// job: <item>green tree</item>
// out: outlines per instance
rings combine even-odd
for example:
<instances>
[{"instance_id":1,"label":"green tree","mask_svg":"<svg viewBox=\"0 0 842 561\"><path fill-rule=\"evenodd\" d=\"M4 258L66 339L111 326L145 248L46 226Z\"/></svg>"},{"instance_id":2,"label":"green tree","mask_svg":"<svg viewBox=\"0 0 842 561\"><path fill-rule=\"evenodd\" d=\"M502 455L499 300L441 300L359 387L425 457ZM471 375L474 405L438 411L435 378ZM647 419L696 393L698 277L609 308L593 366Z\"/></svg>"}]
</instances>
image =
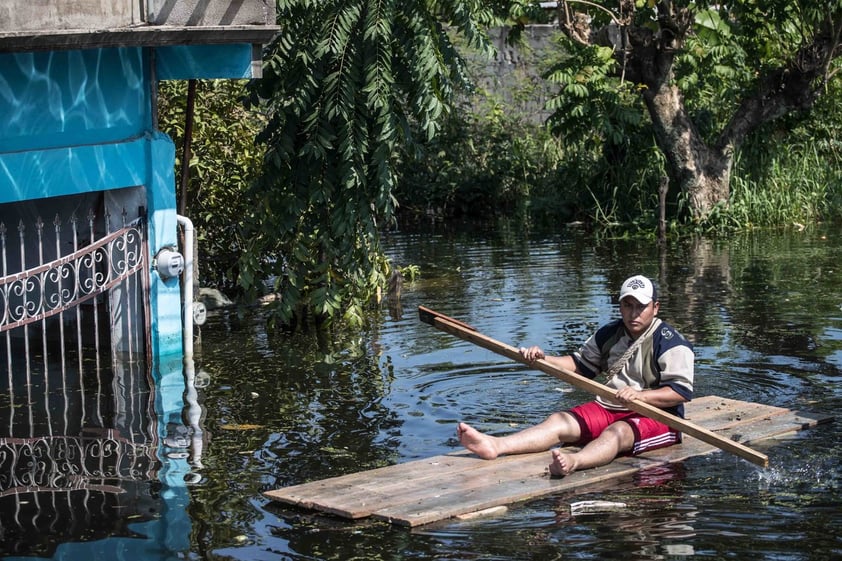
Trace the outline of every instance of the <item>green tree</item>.
<instances>
[{"instance_id":1,"label":"green tree","mask_svg":"<svg viewBox=\"0 0 842 561\"><path fill-rule=\"evenodd\" d=\"M561 0L558 10L560 27L565 35L564 57L548 76L560 87L552 106L555 112L551 120L561 134L577 141L591 135L610 145L618 142L624 127L638 118L627 102L631 93L641 99L652 126L655 142L664 155L671 184L679 190L693 219L700 221L719 206L727 204L734 157L752 132L785 115L810 110L836 74L842 49L842 3L838 0L816 2L812 0L731 0L727 1L609 0L602 1Z\"/></svg>"},{"instance_id":2,"label":"green tree","mask_svg":"<svg viewBox=\"0 0 842 561\"><path fill-rule=\"evenodd\" d=\"M247 197L259 219L246 226L247 247L240 260L240 282L247 291L258 292L265 279L271 279L277 298L276 317L284 324L293 324L312 314L318 322L340 318L352 324L361 324L363 306L385 285L390 266L379 245L379 230L392 219L394 210L395 158L400 147L412 147L418 140L410 131L417 130L426 139L434 137L458 89L467 85L464 63L451 42L450 32L460 33L471 46L491 52L482 26L492 15L482 0L352 0L346 1L278 0L278 20L283 31L268 50L263 78L254 83L252 103L264 107L271 118L258 139L266 145L263 173Z\"/></svg>"}]
</instances>

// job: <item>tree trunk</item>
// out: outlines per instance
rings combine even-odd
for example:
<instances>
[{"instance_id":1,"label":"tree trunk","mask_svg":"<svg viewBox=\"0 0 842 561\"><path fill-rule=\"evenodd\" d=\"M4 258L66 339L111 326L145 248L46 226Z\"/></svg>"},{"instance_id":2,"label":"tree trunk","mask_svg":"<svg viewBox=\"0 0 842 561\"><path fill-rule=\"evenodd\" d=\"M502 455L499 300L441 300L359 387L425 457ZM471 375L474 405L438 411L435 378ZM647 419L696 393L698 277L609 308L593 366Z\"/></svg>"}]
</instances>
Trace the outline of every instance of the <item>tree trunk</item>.
<instances>
[{"instance_id":1,"label":"tree trunk","mask_svg":"<svg viewBox=\"0 0 842 561\"><path fill-rule=\"evenodd\" d=\"M687 114L679 91L673 84L672 75L670 71L663 81L644 91L643 97L653 123L657 144L665 155L668 163L668 172L673 183L687 199L692 218L696 220L701 219L717 205L728 201L730 176L733 153L729 147L721 150L713 149L703 141Z\"/></svg>"},{"instance_id":2,"label":"tree trunk","mask_svg":"<svg viewBox=\"0 0 842 561\"><path fill-rule=\"evenodd\" d=\"M675 54L679 50L690 21L687 11L672 15L669 26L675 33L661 33L656 36L647 28L629 28L628 39L630 48L623 63L627 78L645 86L642 90L642 96L653 124L656 143L667 159L668 167L667 171L672 184L686 197L690 213L694 220L700 220L717 205L728 201L731 163L733 159L733 150L729 144L714 148L705 143L688 114L681 93L677 87L673 71Z\"/></svg>"},{"instance_id":3,"label":"tree trunk","mask_svg":"<svg viewBox=\"0 0 842 561\"><path fill-rule=\"evenodd\" d=\"M730 174L733 152L730 145L720 148L713 148L705 143L689 116L676 83L673 69L676 55L681 50L684 39L693 22L693 14L688 8L675 8L671 2L661 1L659 5L659 32L655 33L650 27L626 26L622 49L614 49L625 78L642 86L642 96L652 121L657 145L668 161L667 171L673 188L678 188L686 200L692 218L699 221L717 205L728 201ZM607 37L611 35L596 33L593 38Z\"/></svg>"}]
</instances>

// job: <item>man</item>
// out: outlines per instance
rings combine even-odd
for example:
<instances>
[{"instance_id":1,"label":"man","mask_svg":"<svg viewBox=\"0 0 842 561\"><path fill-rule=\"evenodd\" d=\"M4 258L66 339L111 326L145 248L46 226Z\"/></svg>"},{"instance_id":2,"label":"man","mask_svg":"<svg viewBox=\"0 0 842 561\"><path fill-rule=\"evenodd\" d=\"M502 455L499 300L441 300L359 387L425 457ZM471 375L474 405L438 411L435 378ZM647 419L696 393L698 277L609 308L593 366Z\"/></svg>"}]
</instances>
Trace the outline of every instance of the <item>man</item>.
<instances>
[{"instance_id":1,"label":"man","mask_svg":"<svg viewBox=\"0 0 842 561\"><path fill-rule=\"evenodd\" d=\"M648 278L637 274L622 283L619 295L620 318L604 325L573 355L549 356L538 346L520 349L521 355L530 362L542 359L558 367L592 378L603 372L609 377L606 385L616 390L613 401L600 398L566 411L553 413L541 423L513 434L500 437L485 434L465 423L458 423L457 434L462 445L484 459L493 459L500 455L539 452L560 444L579 445L581 449L575 453L556 448L551 451L550 473L559 477L579 470L607 464L620 454L633 455L681 442L681 434L664 424L628 410L625 405L636 399L683 417L683 403L693 398L694 356L691 344L672 327L658 318L659 304L656 288Z\"/></svg>"}]
</instances>

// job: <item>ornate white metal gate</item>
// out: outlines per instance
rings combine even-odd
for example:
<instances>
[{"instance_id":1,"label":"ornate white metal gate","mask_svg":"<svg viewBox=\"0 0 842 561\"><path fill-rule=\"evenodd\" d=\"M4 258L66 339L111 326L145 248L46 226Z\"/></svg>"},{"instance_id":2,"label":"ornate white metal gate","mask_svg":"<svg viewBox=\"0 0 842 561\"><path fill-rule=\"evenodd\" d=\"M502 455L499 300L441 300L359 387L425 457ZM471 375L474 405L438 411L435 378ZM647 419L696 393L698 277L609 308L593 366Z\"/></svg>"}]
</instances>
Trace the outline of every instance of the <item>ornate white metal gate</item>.
<instances>
[{"instance_id":1,"label":"ornate white metal gate","mask_svg":"<svg viewBox=\"0 0 842 561\"><path fill-rule=\"evenodd\" d=\"M147 261L145 239L142 219L138 219L84 246L80 244L81 236L96 239L95 214L91 210L86 219L87 231L83 233L78 218L73 214L69 220L72 237L72 252L61 255L62 229L61 217L57 215L53 223L56 259L44 263L45 223L39 217L35 223L37 245L27 247L26 226L22 220L18 223L19 245L19 263L26 265L37 255L38 266L10 274L8 264L13 246L4 223L0 223L0 254L2 258L2 277L0 281L0 333L4 333L8 349L12 349L12 331L23 327L24 359L29 371L31 363L30 337L26 336L31 325L40 322L42 343L45 362L47 358L49 332L48 319L58 316L57 326L62 343L66 340L65 325L68 313L75 314L77 352L84 344L81 305L90 302L92 306L93 327L98 327L100 295L115 289L126 292L120 299L133 305L135 314L125 313L125 331L133 335L132 316L143 318L147 315L139 307L145 299L138 291L145 288L146 275L137 275ZM130 358L142 349L137 348L137 337L129 337L124 348ZM91 332L96 349L100 348L101 334L97 328ZM62 344L58 351L64 365L68 354L66 345ZM12 351L7 356L7 369L11 373L15 360ZM104 217L106 231L111 231L111 218L107 213ZM111 305L124 303L112 299ZM128 298L133 293L135 298Z\"/></svg>"}]
</instances>

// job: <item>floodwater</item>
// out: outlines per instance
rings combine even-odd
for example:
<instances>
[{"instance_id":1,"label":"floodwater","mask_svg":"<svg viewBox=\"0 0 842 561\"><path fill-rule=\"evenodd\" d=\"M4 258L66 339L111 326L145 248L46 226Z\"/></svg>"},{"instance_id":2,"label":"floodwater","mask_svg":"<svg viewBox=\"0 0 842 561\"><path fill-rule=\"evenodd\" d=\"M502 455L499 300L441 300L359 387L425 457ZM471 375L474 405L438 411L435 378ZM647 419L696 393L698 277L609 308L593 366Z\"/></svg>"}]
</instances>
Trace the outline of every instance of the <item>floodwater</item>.
<instances>
[{"instance_id":1,"label":"floodwater","mask_svg":"<svg viewBox=\"0 0 842 561\"><path fill-rule=\"evenodd\" d=\"M502 227L452 229L438 225L424 230L390 233L385 239L386 250L396 264L418 266L420 277L405 280L400 301L387 300L370 311L371 327L365 333L285 334L271 331L259 311L213 311L200 331L191 377L195 376L196 400L184 416L203 431L199 434L186 432L187 454L161 454L161 473L179 473L166 462L182 462L185 485L152 484L128 491L137 521L116 522L108 540L98 532L57 533L58 548L45 548L57 559L84 559L92 551L133 559L297 560L724 559L828 560L842 557L842 439L837 422L753 446L771 457L767 470L721 451L570 494L554 495L513 505L503 515L466 522L446 521L410 530L372 521L351 522L269 502L261 494L266 490L455 451L455 424L462 419L496 435L519 429L589 397L555 380L419 322L416 307L423 305L475 326L481 333L513 345L538 344L550 352L569 352L618 311L613 297L624 277L643 272L659 282L662 316L694 342L696 353L696 394L721 396L832 415L842 406L842 236L829 226L798 232L758 232L717 241L687 240L660 247L654 242L602 239L569 227L547 234ZM590 499L624 502L625 509L572 515L569 503ZM111 542L111 549L82 549L77 540ZM151 523L174 520L162 531Z\"/></svg>"}]
</instances>

